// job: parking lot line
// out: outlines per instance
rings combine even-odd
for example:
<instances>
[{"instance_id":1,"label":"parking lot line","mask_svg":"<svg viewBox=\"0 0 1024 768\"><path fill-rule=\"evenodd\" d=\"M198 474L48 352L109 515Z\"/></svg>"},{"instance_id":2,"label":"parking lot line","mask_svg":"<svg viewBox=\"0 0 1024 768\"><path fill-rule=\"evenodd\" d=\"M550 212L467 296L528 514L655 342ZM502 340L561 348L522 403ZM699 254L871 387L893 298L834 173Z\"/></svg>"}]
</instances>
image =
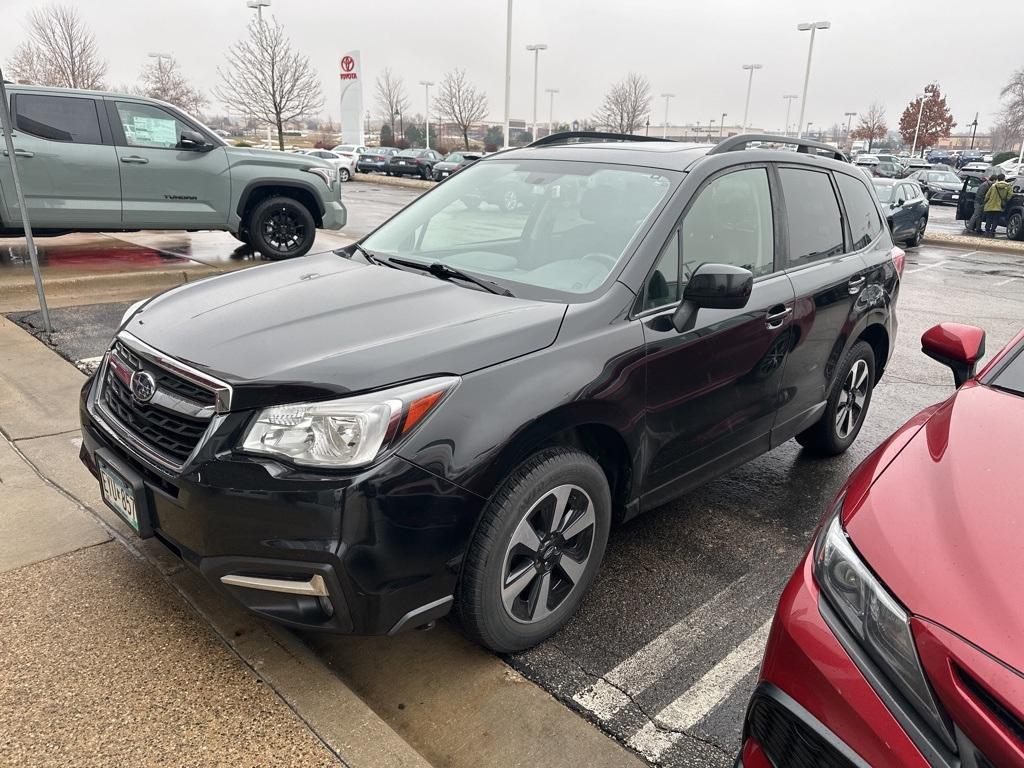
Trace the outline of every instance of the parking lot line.
<instances>
[{"instance_id":1,"label":"parking lot line","mask_svg":"<svg viewBox=\"0 0 1024 768\"><path fill-rule=\"evenodd\" d=\"M993 287L999 287L1020 279L1024 279L1024 276L1014 276L1002 281L995 283Z\"/></svg>"},{"instance_id":2,"label":"parking lot line","mask_svg":"<svg viewBox=\"0 0 1024 768\"><path fill-rule=\"evenodd\" d=\"M573 696L573 700L603 720L611 720L630 703L630 697L642 693L663 678L675 665L682 654L715 636L746 607L757 604L757 598L750 593L749 574L744 574L721 590L698 608L663 632L605 674L602 679Z\"/></svg>"},{"instance_id":3,"label":"parking lot line","mask_svg":"<svg viewBox=\"0 0 1024 768\"><path fill-rule=\"evenodd\" d=\"M931 269L942 266L946 264L950 263L949 260L944 260L942 261L927 265L918 267L914 269L909 269L905 270L905 274L911 274Z\"/></svg>"}]
</instances>

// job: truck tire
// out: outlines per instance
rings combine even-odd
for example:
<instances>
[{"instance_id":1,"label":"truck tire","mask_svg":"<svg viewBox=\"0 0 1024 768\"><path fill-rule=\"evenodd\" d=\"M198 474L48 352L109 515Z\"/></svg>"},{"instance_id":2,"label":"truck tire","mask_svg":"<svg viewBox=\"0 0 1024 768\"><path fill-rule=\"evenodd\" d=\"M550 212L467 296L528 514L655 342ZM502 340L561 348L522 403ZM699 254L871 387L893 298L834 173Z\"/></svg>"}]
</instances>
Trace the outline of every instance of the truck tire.
<instances>
[{"instance_id":1,"label":"truck tire","mask_svg":"<svg viewBox=\"0 0 1024 768\"><path fill-rule=\"evenodd\" d=\"M249 244L257 251L270 260L278 260L298 257L307 253L313 245L316 230L313 216L303 204L293 198L282 196L274 196L261 201L251 210L244 228L249 234Z\"/></svg>"}]
</instances>

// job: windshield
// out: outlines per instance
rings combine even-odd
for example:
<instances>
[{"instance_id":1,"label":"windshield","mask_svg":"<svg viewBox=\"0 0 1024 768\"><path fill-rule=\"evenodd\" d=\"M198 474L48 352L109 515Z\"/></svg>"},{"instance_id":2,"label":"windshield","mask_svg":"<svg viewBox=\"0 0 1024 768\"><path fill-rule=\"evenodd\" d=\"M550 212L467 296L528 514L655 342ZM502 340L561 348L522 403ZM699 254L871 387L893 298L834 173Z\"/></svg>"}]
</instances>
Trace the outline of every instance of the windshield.
<instances>
[{"instance_id":1,"label":"windshield","mask_svg":"<svg viewBox=\"0 0 1024 768\"><path fill-rule=\"evenodd\" d=\"M953 183L959 184L961 180L954 174L950 172L932 172L928 174L928 181L932 182Z\"/></svg>"},{"instance_id":2,"label":"windshield","mask_svg":"<svg viewBox=\"0 0 1024 768\"><path fill-rule=\"evenodd\" d=\"M474 163L407 207L364 241L363 246L381 256L398 256L428 263L438 261L507 286L518 296L548 299L589 293L599 288L614 271L636 234L668 195L672 179L668 172L579 162L508 159Z\"/></svg>"},{"instance_id":3,"label":"windshield","mask_svg":"<svg viewBox=\"0 0 1024 768\"><path fill-rule=\"evenodd\" d=\"M461 154L452 152L446 157L444 158L444 162L457 163L461 162L463 158Z\"/></svg>"},{"instance_id":4,"label":"windshield","mask_svg":"<svg viewBox=\"0 0 1024 768\"><path fill-rule=\"evenodd\" d=\"M338 152L351 152L355 149L353 145L341 145L334 148L333 151Z\"/></svg>"},{"instance_id":5,"label":"windshield","mask_svg":"<svg viewBox=\"0 0 1024 768\"><path fill-rule=\"evenodd\" d=\"M893 199L894 185L888 184L886 185L874 184L876 194L880 202L885 203L890 203Z\"/></svg>"},{"instance_id":6,"label":"windshield","mask_svg":"<svg viewBox=\"0 0 1024 768\"><path fill-rule=\"evenodd\" d=\"M1024 396L1024 343L1018 345L1016 349L1008 352L1008 361L998 366L995 372L985 383L1015 394Z\"/></svg>"},{"instance_id":7,"label":"windshield","mask_svg":"<svg viewBox=\"0 0 1024 768\"><path fill-rule=\"evenodd\" d=\"M397 153L397 156L402 157L416 157L419 150L411 149L405 149Z\"/></svg>"}]
</instances>

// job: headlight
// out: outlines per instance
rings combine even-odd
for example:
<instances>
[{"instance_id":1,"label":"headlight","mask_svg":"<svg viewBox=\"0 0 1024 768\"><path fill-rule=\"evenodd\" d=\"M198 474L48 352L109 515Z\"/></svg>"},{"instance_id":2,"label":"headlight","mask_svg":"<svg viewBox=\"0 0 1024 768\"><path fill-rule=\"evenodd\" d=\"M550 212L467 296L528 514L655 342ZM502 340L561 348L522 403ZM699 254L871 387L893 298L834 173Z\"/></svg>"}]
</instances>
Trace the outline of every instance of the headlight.
<instances>
[{"instance_id":1,"label":"headlight","mask_svg":"<svg viewBox=\"0 0 1024 768\"><path fill-rule=\"evenodd\" d=\"M322 167L317 166L308 168L305 170L320 177L328 187L331 187L338 175L336 170L332 168Z\"/></svg>"},{"instance_id":2,"label":"headlight","mask_svg":"<svg viewBox=\"0 0 1024 768\"><path fill-rule=\"evenodd\" d=\"M143 299L132 304L126 311L122 317L119 325L123 326L148 299Z\"/></svg>"},{"instance_id":3,"label":"headlight","mask_svg":"<svg viewBox=\"0 0 1024 768\"><path fill-rule=\"evenodd\" d=\"M426 381L362 395L322 402L276 406L262 410L243 440L242 449L249 452L279 456L301 465L341 468L359 467L370 463L384 451L410 432L452 392L459 382L459 377L440 377Z\"/></svg>"},{"instance_id":4,"label":"headlight","mask_svg":"<svg viewBox=\"0 0 1024 768\"><path fill-rule=\"evenodd\" d=\"M952 744L945 718L937 705L918 658L907 613L859 557L842 527L841 518L843 501L842 497L819 533L814 545L814 575L817 583L831 606L837 611L846 627L851 631L888 678L892 681L920 715L926 719L938 735Z\"/></svg>"}]
</instances>

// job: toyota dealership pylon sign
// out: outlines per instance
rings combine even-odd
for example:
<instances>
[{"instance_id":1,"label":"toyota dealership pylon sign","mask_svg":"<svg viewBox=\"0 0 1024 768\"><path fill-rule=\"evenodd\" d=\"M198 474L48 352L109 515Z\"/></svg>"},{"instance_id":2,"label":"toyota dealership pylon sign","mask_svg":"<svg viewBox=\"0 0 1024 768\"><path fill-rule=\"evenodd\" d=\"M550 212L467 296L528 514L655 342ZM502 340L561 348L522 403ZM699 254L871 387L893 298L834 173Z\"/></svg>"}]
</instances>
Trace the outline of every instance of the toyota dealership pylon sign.
<instances>
[{"instance_id":1,"label":"toyota dealership pylon sign","mask_svg":"<svg viewBox=\"0 0 1024 768\"><path fill-rule=\"evenodd\" d=\"M341 143L362 145L366 142L363 133L363 119L360 51L348 51L339 58Z\"/></svg>"}]
</instances>

